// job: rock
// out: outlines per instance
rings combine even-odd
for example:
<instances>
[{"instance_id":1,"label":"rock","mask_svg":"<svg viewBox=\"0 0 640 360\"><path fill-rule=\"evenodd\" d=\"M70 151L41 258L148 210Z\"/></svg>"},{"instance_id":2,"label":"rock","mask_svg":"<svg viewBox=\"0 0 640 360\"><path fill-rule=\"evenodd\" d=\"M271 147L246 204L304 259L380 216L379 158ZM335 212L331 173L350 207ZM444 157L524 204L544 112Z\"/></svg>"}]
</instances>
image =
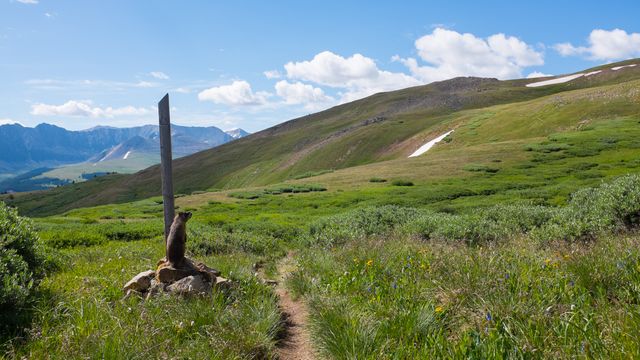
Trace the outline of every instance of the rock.
<instances>
[{"instance_id":1,"label":"rock","mask_svg":"<svg viewBox=\"0 0 640 360\"><path fill-rule=\"evenodd\" d=\"M215 287L221 289L228 289L232 286L232 282L229 280L225 278L219 276L216 278L216 282L212 285Z\"/></svg>"},{"instance_id":2,"label":"rock","mask_svg":"<svg viewBox=\"0 0 640 360\"><path fill-rule=\"evenodd\" d=\"M157 294L166 292L166 289L167 285L161 282L160 282L155 278L151 280L151 284L146 295L145 299L149 299Z\"/></svg>"},{"instance_id":3,"label":"rock","mask_svg":"<svg viewBox=\"0 0 640 360\"><path fill-rule=\"evenodd\" d=\"M122 300L123 301L124 301L132 296L137 296L142 297L142 293L138 291L132 289L128 289L127 291L126 289L126 293Z\"/></svg>"},{"instance_id":4,"label":"rock","mask_svg":"<svg viewBox=\"0 0 640 360\"><path fill-rule=\"evenodd\" d=\"M151 281L155 275L155 271L151 270L141 272L124 285L123 291L133 290L140 292L145 292L151 285Z\"/></svg>"},{"instance_id":5,"label":"rock","mask_svg":"<svg viewBox=\"0 0 640 360\"><path fill-rule=\"evenodd\" d=\"M162 267L157 270L156 275L156 279L160 282L169 284L185 278L189 276L198 275L198 272L194 270L178 269L168 266L165 267Z\"/></svg>"},{"instance_id":6,"label":"rock","mask_svg":"<svg viewBox=\"0 0 640 360\"><path fill-rule=\"evenodd\" d=\"M216 278L221 274L218 270L211 268L204 264L199 262L195 266L199 273L204 276L206 280L212 284L216 282Z\"/></svg>"},{"instance_id":7,"label":"rock","mask_svg":"<svg viewBox=\"0 0 640 360\"><path fill-rule=\"evenodd\" d=\"M183 295L196 295L207 294L211 290L211 285L204 280L203 276L195 276L191 275L193 276L188 276L177 281L170 285L166 288L169 292L178 294Z\"/></svg>"}]
</instances>

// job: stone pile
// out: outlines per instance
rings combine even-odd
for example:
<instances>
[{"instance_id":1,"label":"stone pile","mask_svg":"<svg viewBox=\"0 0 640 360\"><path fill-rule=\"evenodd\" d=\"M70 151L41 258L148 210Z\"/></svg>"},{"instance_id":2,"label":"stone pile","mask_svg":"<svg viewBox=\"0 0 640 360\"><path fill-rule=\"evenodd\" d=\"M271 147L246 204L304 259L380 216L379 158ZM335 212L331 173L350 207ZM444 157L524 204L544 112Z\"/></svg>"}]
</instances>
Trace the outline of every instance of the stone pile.
<instances>
[{"instance_id":1,"label":"stone pile","mask_svg":"<svg viewBox=\"0 0 640 360\"><path fill-rule=\"evenodd\" d=\"M213 287L223 288L227 288L232 284L229 280L221 277L219 271L209 267L200 262L195 262L185 257L183 263L178 267L174 267L165 259L161 259L158 263L156 270L149 270L139 273L124 285L123 291L126 293L125 299L133 295L138 295L147 299L158 294L195 295L206 295L211 293Z\"/></svg>"}]
</instances>

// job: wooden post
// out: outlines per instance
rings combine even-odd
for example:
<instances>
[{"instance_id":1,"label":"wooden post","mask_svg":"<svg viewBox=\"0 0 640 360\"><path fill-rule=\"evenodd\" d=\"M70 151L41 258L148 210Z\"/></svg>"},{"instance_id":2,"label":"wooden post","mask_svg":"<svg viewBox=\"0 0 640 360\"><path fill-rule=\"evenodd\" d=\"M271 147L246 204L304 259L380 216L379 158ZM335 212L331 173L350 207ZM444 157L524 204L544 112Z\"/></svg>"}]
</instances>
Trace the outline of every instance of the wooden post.
<instances>
[{"instance_id":1,"label":"wooden post","mask_svg":"<svg viewBox=\"0 0 640 360\"><path fill-rule=\"evenodd\" d=\"M159 120L160 145L161 159L161 169L162 189L164 213L164 224L165 246L166 249L166 241L174 216L174 200L172 176L172 153L171 136L170 119L169 96L167 93L158 104Z\"/></svg>"}]
</instances>

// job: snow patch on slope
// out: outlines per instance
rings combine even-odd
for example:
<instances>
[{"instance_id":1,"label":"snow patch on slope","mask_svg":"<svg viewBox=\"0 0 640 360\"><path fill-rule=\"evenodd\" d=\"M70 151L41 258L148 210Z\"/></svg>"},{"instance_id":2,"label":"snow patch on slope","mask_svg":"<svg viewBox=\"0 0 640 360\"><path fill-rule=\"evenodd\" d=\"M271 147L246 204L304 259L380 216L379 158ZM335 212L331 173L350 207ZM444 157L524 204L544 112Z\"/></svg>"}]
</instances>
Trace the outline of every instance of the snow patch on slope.
<instances>
[{"instance_id":1,"label":"snow patch on slope","mask_svg":"<svg viewBox=\"0 0 640 360\"><path fill-rule=\"evenodd\" d=\"M450 130L450 131L428 142L419 148L413 153L408 157L415 157L423 154L429 150L431 148L437 143L441 141L447 136L453 132L455 130Z\"/></svg>"},{"instance_id":2,"label":"snow patch on slope","mask_svg":"<svg viewBox=\"0 0 640 360\"><path fill-rule=\"evenodd\" d=\"M633 67L637 65L638 64L629 64L631 65L627 65L612 67L611 70L615 71L619 70L623 68L629 67Z\"/></svg>"},{"instance_id":3,"label":"snow patch on slope","mask_svg":"<svg viewBox=\"0 0 640 360\"><path fill-rule=\"evenodd\" d=\"M573 80L580 77L585 76L584 72L583 73L575 74L562 77L543 81L531 83L527 84L526 87L535 87L564 83ZM588 74L592 75L592 72Z\"/></svg>"}]
</instances>

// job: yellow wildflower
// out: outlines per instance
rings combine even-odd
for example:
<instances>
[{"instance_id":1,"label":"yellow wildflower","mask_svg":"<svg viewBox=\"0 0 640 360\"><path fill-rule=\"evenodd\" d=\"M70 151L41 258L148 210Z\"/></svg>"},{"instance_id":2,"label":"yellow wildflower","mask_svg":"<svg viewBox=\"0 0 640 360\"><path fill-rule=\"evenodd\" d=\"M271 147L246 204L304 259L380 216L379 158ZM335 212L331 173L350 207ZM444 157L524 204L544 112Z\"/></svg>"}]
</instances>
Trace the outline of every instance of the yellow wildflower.
<instances>
[{"instance_id":1,"label":"yellow wildflower","mask_svg":"<svg viewBox=\"0 0 640 360\"><path fill-rule=\"evenodd\" d=\"M371 259L369 259L366 263L367 266L371 266L373 264L373 260Z\"/></svg>"},{"instance_id":2,"label":"yellow wildflower","mask_svg":"<svg viewBox=\"0 0 640 360\"><path fill-rule=\"evenodd\" d=\"M548 259L548 258L544 260L545 264L548 265L551 263L551 259Z\"/></svg>"},{"instance_id":3,"label":"yellow wildflower","mask_svg":"<svg viewBox=\"0 0 640 360\"><path fill-rule=\"evenodd\" d=\"M435 312L438 313L442 313L444 310L442 306L438 306L436 307L435 308Z\"/></svg>"}]
</instances>

